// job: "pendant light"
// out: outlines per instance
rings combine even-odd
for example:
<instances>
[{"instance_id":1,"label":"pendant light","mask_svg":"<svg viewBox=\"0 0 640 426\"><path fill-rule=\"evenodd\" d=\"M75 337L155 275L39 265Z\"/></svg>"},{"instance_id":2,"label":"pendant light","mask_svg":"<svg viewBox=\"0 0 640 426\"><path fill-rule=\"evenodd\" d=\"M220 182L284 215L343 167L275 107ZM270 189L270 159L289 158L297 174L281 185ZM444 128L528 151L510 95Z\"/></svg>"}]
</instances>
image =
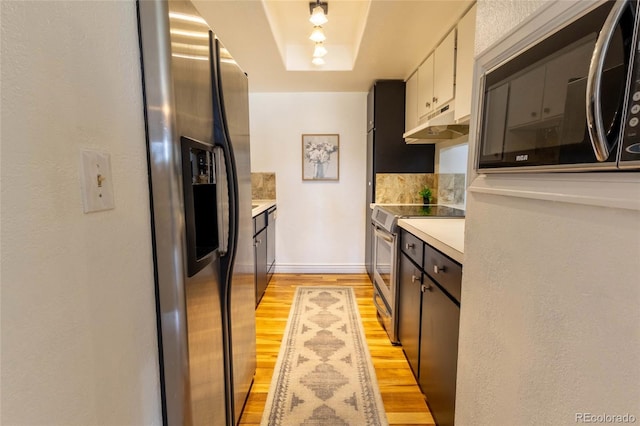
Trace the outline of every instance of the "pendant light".
<instances>
[{"instance_id":1,"label":"pendant light","mask_svg":"<svg viewBox=\"0 0 640 426\"><path fill-rule=\"evenodd\" d=\"M311 40L317 43L318 42L322 42L327 39L326 38L326 37L321 26L315 26L309 38Z\"/></svg>"},{"instance_id":2,"label":"pendant light","mask_svg":"<svg viewBox=\"0 0 640 426\"><path fill-rule=\"evenodd\" d=\"M309 19L311 23L315 26L320 26L328 22L326 15L328 12L328 3L323 3L318 0L318 1L314 3L310 3L311 16Z\"/></svg>"},{"instance_id":3,"label":"pendant light","mask_svg":"<svg viewBox=\"0 0 640 426\"><path fill-rule=\"evenodd\" d=\"M314 2L308 3L311 15L309 20L314 26L311 34L309 38L316 43L314 49L312 63L317 66L326 64L323 58L327 53L327 49L324 47L323 43L326 39L322 26L324 24L328 22L326 15L328 12L328 3L317 0Z\"/></svg>"},{"instance_id":4,"label":"pendant light","mask_svg":"<svg viewBox=\"0 0 640 426\"><path fill-rule=\"evenodd\" d=\"M313 57L316 58L325 56L327 53L327 49L324 47L322 42L317 42L319 43L316 43L313 54Z\"/></svg>"}]
</instances>

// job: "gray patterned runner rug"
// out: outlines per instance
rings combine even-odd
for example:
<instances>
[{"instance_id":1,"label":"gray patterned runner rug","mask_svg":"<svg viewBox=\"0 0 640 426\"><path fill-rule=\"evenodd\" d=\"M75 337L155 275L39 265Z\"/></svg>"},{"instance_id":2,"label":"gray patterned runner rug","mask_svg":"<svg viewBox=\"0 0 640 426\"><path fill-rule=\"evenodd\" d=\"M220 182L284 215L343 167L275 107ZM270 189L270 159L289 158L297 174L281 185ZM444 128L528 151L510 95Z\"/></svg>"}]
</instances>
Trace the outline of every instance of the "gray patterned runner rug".
<instances>
[{"instance_id":1,"label":"gray patterned runner rug","mask_svg":"<svg viewBox=\"0 0 640 426\"><path fill-rule=\"evenodd\" d=\"M384 426L388 424L353 291L352 287L298 287L296 292L272 379L262 420L261 426L279 426L292 425L317 426L321 425Z\"/></svg>"}]
</instances>

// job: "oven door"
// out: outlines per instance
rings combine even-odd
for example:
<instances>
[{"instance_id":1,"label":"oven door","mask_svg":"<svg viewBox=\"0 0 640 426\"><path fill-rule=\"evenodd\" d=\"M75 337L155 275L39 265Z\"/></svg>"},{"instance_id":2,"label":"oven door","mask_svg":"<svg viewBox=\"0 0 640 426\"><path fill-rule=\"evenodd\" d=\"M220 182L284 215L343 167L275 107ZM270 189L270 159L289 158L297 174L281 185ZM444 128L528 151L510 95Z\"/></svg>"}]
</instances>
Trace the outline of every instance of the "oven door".
<instances>
[{"instance_id":1,"label":"oven door","mask_svg":"<svg viewBox=\"0 0 640 426\"><path fill-rule=\"evenodd\" d=\"M381 295L378 286L374 284L374 291L373 302L376 308L377 313L377 317L380 323L386 331L390 341L394 345L398 345L399 341L397 333L397 322L396 320L397 316L393 314L390 308Z\"/></svg>"},{"instance_id":2,"label":"oven door","mask_svg":"<svg viewBox=\"0 0 640 426\"><path fill-rule=\"evenodd\" d=\"M388 232L374 224L375 229L374 234L373 266L374 284L374 301L377 311L377 317L387 333L392 344L398 344L397 331L397 302L396 291L397 287L396 280L397 271L398 235Z\"/></svg>"},{"instance_id":3,"label":"oven door","mask_svg":"<svg viewBox=\"0 0 640 426\"><path fill-rule=\"evenodd\" d=\"M396 274L395 259L397 252L397 235L389 233L382 229L376 226L374 232L374 246L373 261L374 281L386 303L393 312L395 303L395 284Z\"/></svg>"}]
</instances>

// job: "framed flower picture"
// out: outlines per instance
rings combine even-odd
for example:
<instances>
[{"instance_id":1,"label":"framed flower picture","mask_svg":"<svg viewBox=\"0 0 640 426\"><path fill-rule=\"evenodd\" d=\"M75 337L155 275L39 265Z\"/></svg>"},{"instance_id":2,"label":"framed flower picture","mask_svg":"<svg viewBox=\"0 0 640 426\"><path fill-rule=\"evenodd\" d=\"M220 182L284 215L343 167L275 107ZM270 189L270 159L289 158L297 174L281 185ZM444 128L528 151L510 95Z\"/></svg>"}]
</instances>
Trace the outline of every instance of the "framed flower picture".
<instances>
[{"instance_id":1,"label":"framed flower picture","mask_svg":"<svg viewBox=\"0 0 640 426\"><path fill-rule=\"evenodd\" d=\"M339 134L302 134L302 176L303 180L326 181L339 179Z\"/></svg>"}]
</instances>

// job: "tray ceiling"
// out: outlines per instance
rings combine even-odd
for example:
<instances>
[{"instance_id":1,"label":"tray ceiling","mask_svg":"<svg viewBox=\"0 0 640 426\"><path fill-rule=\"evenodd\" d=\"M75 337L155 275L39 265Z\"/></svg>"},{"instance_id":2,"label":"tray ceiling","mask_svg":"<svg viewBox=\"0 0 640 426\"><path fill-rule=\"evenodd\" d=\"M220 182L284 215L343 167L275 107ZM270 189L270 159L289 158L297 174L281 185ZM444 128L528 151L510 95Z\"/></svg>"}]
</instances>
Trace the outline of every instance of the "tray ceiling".
<instances>
[{"instance_id":1,"label":"tray ceiling","mask_svg":"<svg viewBox=\"0 0 640 426\"><path fill-rule=\"evenodd\" d=\"M311 63L314 43L308 38L313 26L309 21L309 1L299 0L194 0L195 5L220 39L249 76L250 92L299 92L367 91L375 79L406 79L454 25L473 2L458 0L329 0L328 22L322 26L327 38L324 43L328 51L325 65L317 66Z\"/></svg>"}]
</instances>

